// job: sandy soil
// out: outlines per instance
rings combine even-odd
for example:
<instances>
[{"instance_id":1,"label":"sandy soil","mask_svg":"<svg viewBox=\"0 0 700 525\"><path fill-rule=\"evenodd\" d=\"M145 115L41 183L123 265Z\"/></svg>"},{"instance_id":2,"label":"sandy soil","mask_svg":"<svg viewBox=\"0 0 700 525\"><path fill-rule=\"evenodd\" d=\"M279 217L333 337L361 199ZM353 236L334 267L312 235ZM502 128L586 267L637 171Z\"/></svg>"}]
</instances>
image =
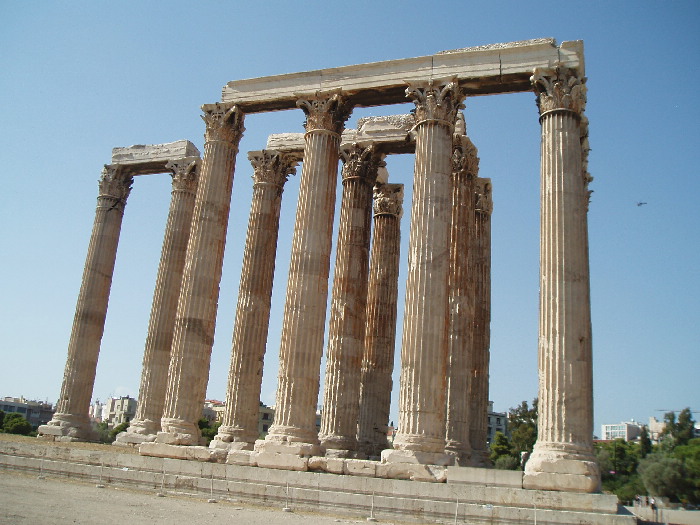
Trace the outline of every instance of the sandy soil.
<instances>
[{"instance_id":1,"label":"sandy soil","mask_svg":"<svg viewBox=\"0 0 700 525\"><path fill-rule=\"evenodd\" d=\"M290 512L284 512L280 509L262 508L236 502L220 501L208 504L207 500L167 493L166 497L158 497L154 491L138 491L117 487L97 488L95 484L90 484L63 479L38 479L37 476L5 471L0 471L0 524L25 525L63 524L104 525L122 524L133 525L173 525L178 524L193 525L198 524L213 525L226 523L252 525L276 525L358 523L366 523L365 520L331 517L308 512L295 508Z\"/></svg>"}]
</instances>

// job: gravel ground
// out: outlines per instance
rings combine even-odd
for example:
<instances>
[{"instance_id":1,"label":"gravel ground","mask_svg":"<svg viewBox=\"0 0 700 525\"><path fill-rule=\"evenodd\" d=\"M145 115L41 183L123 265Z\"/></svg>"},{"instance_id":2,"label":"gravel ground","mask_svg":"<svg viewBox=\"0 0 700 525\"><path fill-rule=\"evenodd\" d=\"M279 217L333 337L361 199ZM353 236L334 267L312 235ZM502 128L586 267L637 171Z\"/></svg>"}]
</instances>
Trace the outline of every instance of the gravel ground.
<instances>
[{"instance_id":1,"label":"gravel ground","mask_svg":"<svg viewBox=\"0 0 700 525\"><path fill-rule=\"evenodd\" d=\"M193 525L198 524L213 525L225 523L252 525L283 525L310 524L326 525L340 523L366 523L365 520L331 517L308 512L295 508L290 512L284 512L280 509L263 508L237 502L219 501L211 504L204 499L168 494L164 497L158 497L154 491L139 491L118 487L99 488L92 484L63 479L38 479L37 476L0 470L0 524L20 524L33 525L56 524L105 525L120 524L137 525L180 524Z\"/></svg>"}]
</instances>

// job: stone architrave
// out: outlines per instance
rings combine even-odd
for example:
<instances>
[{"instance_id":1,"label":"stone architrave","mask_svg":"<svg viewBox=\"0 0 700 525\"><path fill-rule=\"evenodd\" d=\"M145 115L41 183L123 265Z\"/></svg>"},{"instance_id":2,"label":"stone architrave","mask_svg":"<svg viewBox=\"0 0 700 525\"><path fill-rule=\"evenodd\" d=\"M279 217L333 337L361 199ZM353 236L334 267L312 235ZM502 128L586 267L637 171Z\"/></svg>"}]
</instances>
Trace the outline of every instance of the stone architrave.
<instances>
[{"instance_id":1,"label":"stone architrave","mask_svg":"<svg viewBox=\"0 0 700 525\"><path fill-rule=\"evenodd\" d=\"M224 418L217 435L210 445L211 448L230 448L251 450L258 436L259 403L265 350L267 341L282 196L288 176L295 173L297 161L295 156L272 150L250 151L248 157L254 167L253 182L253 193L243 261L234 329Z\"/></svg>"},{"instance_id":2,"label":"stone architrave","mask_svg":"<svg viewBox=\"0 0 700 525\"><path fill-rule=\"evenodd\" d=\"M576 71L563 66L536 68L531 80L537 96L542 134L541 147L541 209L539 363L539 405L538 437L532 454L526 465L523 483L524 488L586 492L597 492L600 488L600 472L592 449L593 417L590 293L587 236L588 176L583 165L585 155L581 137L587 150L586 125L582 134L581 122L586 100L585 78Z\"/></svg>"},{"instance_id":3,"label":"stone architrave","mask_svg":"<svg viewBox=\"0 0 700 525\"><path fill-rule=\"evenodd\" d=\"M377 184L374 189L374 225L368 283L366 325L362 363L358 427L358 451L370 457L376 457L389 446L387 438L394 362L400 253L400 225L403 201L403 184Z\"/></svg>"},{"instance_id":4,"label":"stone architrave","mask_svg":"<svg viewBox=\"0 0 700 525\"><path fill-rule=\"evenodd\" d=\"M277 454L272 450L305 456L313 455L319 452L318 438L315 421L320 378L320 364L323 348L333 223L341 131L352 109L340 92L327 92L299 100L298 105L307 115L303 161L281 337L275 419L264 441L256 443L256 450Z\"/></svg>"},{"instance_id":5,"label":"stone architrave","mask_svg":"<svg viewBox=\"0 0 700 525\"><path fill-rule=\"evenodd\" d=\"M493 208L491 178L476 178L473 195L475 230L470 242L469 251L469 268L471 287L473 291L474 315L471 325L473 350L470 362L470 378L468 399L470 415L469 430L469 438L472 450L470 464L476 467L487 467L491 465L489 448L487 443L488 433L489 370L490 352L491 288L491 216Z\"/></svg>"},{"instance_id":6,"label":"stone architrave","mask_svg":"<svg viewBox=\"0 0 700 525\"><path fill-rule=\"evenodd\" d=\"M343 191L342 195L330 316L323 406L319 438L321 446L328 456L347 456L356 449L356 442L362 357L365 330L372 204L373 188L381 158L376 152L376 147L371 143L367 145L354 144L340 151L344 164L342 172Z\"/></svg>"},{"instance_id":7,"label":"stone architrave","mask_svg":"<svg viewBox=\"0 0 700 525\"><path fill-rule=\"evenodd\" d=\"M62 441L80 441L97 439L87 415L92 395L101 340L103 333L124 210L134 177L125 173L120 166L106 165L99 181L99 190L95 218L87 254L69 345L61 392L53 418L48 424L39 427L38 432L41 437Z\"/></svg>"},{"instance_id":8,"label":"stone architrave","mask_svg":"<svg viewBox=\"0 0 700 525\"><path fill-rule=\"evenodd\" d=\"M204 156L195 201L195 205L175 323L175 329L169 368L164 410L156 442L179 445L195 445L199 443L200 433L197 423L201 413L205 396L213 340L219 290L236 156L243 131L243 113L234 105L217 103L203 106L203 119L206 124Z\"/></svg>"},{"instance_id":9,"label":"stone architrave","mask_svg":"<svg viewBox=\"0 0 700 525\"><path fill-rule=\"evenodd\" d=\"M166 162L165 168L172 172L172 191L170 207L165 232L144 353L137 411L126 432L118 435L115 444L134 444L155 439L155 435L159 431L164 404L176 312L185 261L185 257L194 207L200 163L199 155Z\"/></svg>"},{"instance_id":10,"label":"stone architrave","mask_svg":"<svg viewBox=\"0 0 700 525\"><path fill-rule=\"evenodd\" d=\"M444 464L451 461L451 457L445 454L445 397L447 358L448 285L451 212L452 135L454 130L456 115L464 96L457 83L452 81L441 83L432 80L426 84L409 86L406 92L416 105L416 149L413 196L409 242L409 258L403 331L399 403L399 429L394 442L395 451L388 450L382 451L382 460L389 462L415 462L431 464Z\"/></svg>"},{"instance_id":11,"label":"stone architrave","mask_svg":"<svg viewBox=\"0 0 700 525\"><path fill-rule=\"evenodd\" d=\"M459 129L455 129L452 163L452 217L450 250L447 391L446 424L446 451L455 457L455 464L462 466L467 465L471 454L471 448L469 438L470 409L469 389L471 362L473 351L472 325L474 318L474 288L469 263L471 239L474 235L474 181L478 173L478 163L477 150L467 135L463 116L460 112L458 122Z\"/></svg>"}]
</instances>

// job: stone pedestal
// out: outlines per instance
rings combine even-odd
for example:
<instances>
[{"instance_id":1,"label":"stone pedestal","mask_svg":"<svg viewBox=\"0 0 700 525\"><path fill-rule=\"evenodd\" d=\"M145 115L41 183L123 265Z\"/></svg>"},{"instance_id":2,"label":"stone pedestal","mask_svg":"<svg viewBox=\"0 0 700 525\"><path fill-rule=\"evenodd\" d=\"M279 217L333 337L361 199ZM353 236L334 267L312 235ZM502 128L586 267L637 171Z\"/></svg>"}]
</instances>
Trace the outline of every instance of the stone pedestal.
<instances>
[{"instance_id":1,"label":"stone pedestal","mask_svg":"<svg viewBox=\"0 0 700 525\"><path fill-rule=\"evenodd\" d=\"M374 147L355 144L340 151L344 162L342 174L343 186L330 317L323 407L319 440L328 455L343 455L356 450L356 440L359 404L361 368L365 328L372 203L372 192L380 161Z\"/></svg>"},{"instance_id":2,"label":"stone pedestal","mask_svg":"<svg viewBox=\"0 0 700 525\"><path fill-rule=\"evenodd\" d=\"M281 338L275 420L264 442L257 442L255 449L263 452L269 442L278 454L278 444L289 444L289 454L297 454L300 444L308 444L304 451L314 452L319 448L315 422L320 376L320 363L323 347L333 222L337 177L340 135L351 109L339 93L330 93L299 100L298 104L307 115L303 167L301 177Z\"/></svg>"},{"instance_id":3,"label":"stone pedestal","mask_svg":"<svg viewBox=\"0 0 700 525\"><path fill-rule=\"evenodd\" d=\"M392 386L396 332L399 262L400 264L400 225L403 201L403 184L377 184L374 191L374 225L368 283L366 325L362 363L359 414L357 429L358 451L370 457L379 456L382 450L388 448L387 436Z\"/></svg>"},{"instance_id":4,"label":"stone pedestal","mask_svg":"<svg viewBox=\"0 0 700 525\"><path fill-rule=\"evenodd\" d=\"M489 378L490 346L491 297L491 215L493 208L491 178L476 178L474 188L474 234L471 238L469 248L469 272L474 304L474 316L471 323L472 341L472 352L469 371L470 378L468 399L470 415L469 436L472 451L469 465L476 467L486 467L491 465L490 450L487 443L488 430Z\"/></svg>"},{"instance_id":5,"label":"stone pedestal","mask_svg":"<svg viewBox=\"0 0 700 525\"><path fill-rule=\"evenodd\" d=\"M399 406L399 430L394 442L394 448L414 452L445 453L445 375L447 364L447 334L449 249L451 216L451 176L452 136L457 111L464 96L455 82L440 84L430 81L427 85L408 87L407 94L416 103L416 153L413 196L409 242L409 258L402 346Z\"/></svg>"},{"instance_id":6,"label":"stone pedestal","mask_svg":"<svg viewBox=\"0 0 700 525\"><path fill-rule=\"evenodd\" d=\"M203 106L206 125L204 157L197 191L180 297L178 303L163 417L161 421L162 432L158 433L157 442L169 444L197 445L201 435L197 423L201 413L205 396L213 338L232 187L238 144L243 131L243 114L237 107L218 103Z\"/></svg>"},{"instance_id":7,"label":"stone pedestal","mask_svg":"<svg viewBox=\"0 0 700 525\"><path fill-rule=\"evenodd\" d=\"M127 431L118 436L114 444L135 444L155 439L155 434L159 431L164 403L176 311L194 207L200 161L199 157L189 157L176 161L169 161L165 167L173 172L172 194L154 295L145 347L136 415L131 422Z\"/></svg>"},{"instance_id":8,"label":"stone pedestal","mask_svg":"<svg viewBox=\"0 0 700 525\"><path fill-rule=\"evenodd\" d=\"M563 490L582 492L597 492L600 488L600 473L592 449L593 417L590 294L587 235L588 175L583 168L585 132L581 127L581 116L585 106L585 81L575 71L562 67L536 69L531 81L537 94L542 130L540 292L539 357L539 407L538 438L531 456L526 465L523 486L530 489Z\"/></svg>"},{"instance_id":9,"label":"stone pedestal","mask_svg":"<svg viewBox=\"0 0 700 525\"><path fill-rule=\"evenodd\" d=\"M92 395L101 340L103 332L123 215L133 178L117 166L105 166L99 182L99 192L94 224L91 236L68 349L68 353L61 392L53 418L48 424L39 427L38 434L49 439L64 441L78 441L93 440L97 437L88 418L88 411Z\"/></svg>"},{"instance_id":10,"label":"stone pedestal","mask_svg":"<svg viewBox=\"0 0 700 525\"><path fill-rule=\"evenodd\" d=\"M458 465L467 465L471 454L469 435L470 411L469 389L471 364L473 353L472 329L474 317L474 288L469 263L471 238L474 234L474 180L478 171L478 152L464 130L455 130L452 163L452 218L450 244L448 344L446 431L446 452L454 456ZM460 112L459 125L463 127L463 117Z\"/></svg>"},{"instance_id":11,"label":"stone pedestal","mask_svg":"<svg viewBox=\"0 0 700 525\"><path fill-rule=\"evenodd\" d=\"M282 195L285 183L289 175L295 173L296 160L291 156L272 150L250 152L248 156L254 168L254 186L242 268L233 338L224 418L217 435L209 446L213 448L252 449L258 436L258 419L264 355L267 341Z\"/></svg>"}]
</instances>

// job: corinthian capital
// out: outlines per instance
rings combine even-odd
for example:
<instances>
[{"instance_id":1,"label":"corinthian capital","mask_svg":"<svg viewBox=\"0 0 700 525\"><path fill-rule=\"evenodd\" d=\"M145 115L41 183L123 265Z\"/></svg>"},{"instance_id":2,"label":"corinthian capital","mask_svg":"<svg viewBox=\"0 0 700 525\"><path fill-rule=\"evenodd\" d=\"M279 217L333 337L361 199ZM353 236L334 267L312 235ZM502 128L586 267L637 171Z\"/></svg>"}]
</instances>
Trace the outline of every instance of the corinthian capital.
<instances>
[{"instance_id":1,"label":"corinthian capital","mask_svg":"<svg viewBox=\"0 0 700 525\"><path fill-rule=\"evenodd\" d=\"M462 103L465 96L456 79L448 82L431 80L426 83L410 83L405 95L412 100L416 106L415 112L417 125L426 120L434 120L443 121L453 128L458 110L464 107Z\"/></svg>"},{"instance_id":2,"label":"corinthian capital","mask_svg":"<svg viewBox=\"0 0 700 525\"><path fill-rule=\"evenodd\" d=\"M248 152L248 157L254 169L253 179L255 185L260 184L271 184L282 188L288 179L288 176L296 173L296 167L299 160L292 155L274 150L261 150Z\"/></svg>"},{"instance_id":3,"label":"corinthian capital","mask_svg":"<svg viewBox=\"0 0 700 525\"><path fill-rule=\"evenodd\" d=\"M401 218L403 209L403 202L404 184L378 184L374 186L373 200L373 211L375 216L382 215L389 215Z\"/></svg>"},{"instance_id":4,"label":"corinthian capital","mask_svg":"<svg viewBox=\"0 0 700 525\"><path fill-rule=\"evenodd\" d=\"M202 118L205 122L206 126L205 135L205 143L210 142L223 142L231 144L237 147L244 130L243 122L244 120L244 114L237 106L229 104L215 103L213 104L207 104L202 106L203 113Z\"/></svg>"},{"instance_id":5,"label":"corinthian capital","mask_svg":"<svg viewBox=\"0 0 700 525\"><path fill-rule=\"evenodd\" d=\"M580 77L576 71L563 66L556 66L548 68L535 68L530 80L537 95L537 104L541 115L551 110L566 110L581 114L585 108L586 100L586 77Z\"/></svg>"},{"instance_id":6,"label":"corinthian capital","mask_svg":"<svg viewBox=\"0 0 700 525\"><path fill-rule=\"evenodd\" d=\"M174 191L181 191L194 194L197 188L199 168L201 161L199 157L194 156L192 157L186 157L182 159L168 161L164 167L173 173L173 179L172 186Z\"/></svg>"},{"instance_id":7,"label":"corinthian capital","mask_svg":"<svg viewBox=\"0 0 700 525\"><path fill-rule=\"evenodd\" d=\"M475 185L475 195L476 201L475 208L476 212L490 215L493 211L492 188L491 179L487 178L477 178Z\"/></svg>"},{"instance_id":8,"label":"corinthian capital","mask_svg":"<svg viewBox=\"0 0 700 525\"><path fill-rule=\"evenodd\" d=\"M376 147L372 144L365 146L354 143L341 149L340 155L344 163L342 171L342 178L344 182L351 179L358 179L368 184L373 185L377 177L377 171L379 167L385 165L376 151Z\"/></svg>"},{"instance_id":9,"label":"corinthian capital","mask_svg":"<svg viewBox=\"0 0 700 525\"><path fill-rule=\"evenodd\" d=\"M113 165L105 165L99 181L99 198L115 201L113 207L118 207L122 210L130 193L133 181L133 177L125 173L121 166Z\"/></svg>"},{"instance_id":10,"label":"corinthian capital","mask_svg":"<svg viewBox=\"0 0 700 525\"><path fill-rule=\"evenodd\" d=\"M352 112L352 107L345 96L338 91L324 93L318 92L312 96L298 99L296 105L303 110L306 116L305 128L307 132L317 130L325 130L340 134L344 128L344 124Z\"/></svg>"},{"instance_id":11,"label":"corinthian capital","mask_svg":"<svg viewBox=\"0 0 700 525\"><path fill-rule=\"evenodd\" d=\"M452 169L454 174L466 176L470 180L478 176L479 164L478 150L469 138L465 135L459 135L455 134L453 143Z\"/></svg>"}]
</instances>

